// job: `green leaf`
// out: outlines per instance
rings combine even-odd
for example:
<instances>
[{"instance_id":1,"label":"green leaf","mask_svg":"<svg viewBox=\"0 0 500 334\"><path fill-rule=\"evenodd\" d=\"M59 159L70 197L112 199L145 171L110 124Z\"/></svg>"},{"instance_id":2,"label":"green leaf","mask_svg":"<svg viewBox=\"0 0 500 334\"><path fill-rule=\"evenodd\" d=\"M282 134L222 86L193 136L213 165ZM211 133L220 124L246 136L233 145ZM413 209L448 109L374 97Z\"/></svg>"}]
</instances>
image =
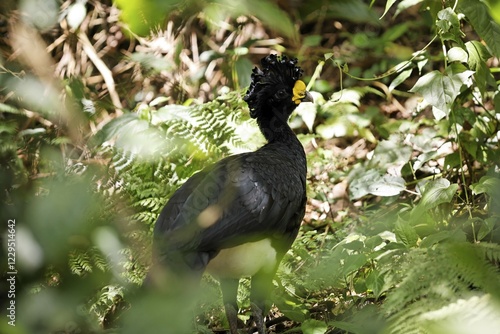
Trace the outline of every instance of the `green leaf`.
<instances>
[{"instance_id":1,"label":"green leaf","mask_svg":"<svg viewBox=\"0 0 500 334\"><path fill-rule=\"evenodd\" d=\"M478 232L477 233L477 239L481 241L482 240L491 233L496 226L497 224L497 219L495 218L491 218L487 219L481 220L481 224Z\"/></svg>"},{"instance_id":2,"label":"green leaf","mask_svg":"<svg viewBox=\"0 0 500 334\"><path fill-rule=\"evenodd\" d=\"M207 1L209 2L191 0L187 1L171 0L150 0L146 1L138 0L116 0L116 3L121 10L121 19L127 24L131 31L142 36L147 35L154 28L161 25L174 11L177 14L184 15L186 19L190 16L196 16L193 14L203 13L207 19L214 27L218 27L218 24L229 17L236 18L242 15L251 15L257 17L261 22L287 37L294 39L297 34L295 26L287 13L282 10L274 3L270 1L260 0L249 1L237 0L229 0Z\"/></svg>"},{"instance_id":3,"label":"green leaf","mask_svg":"<svg viewBox=\"0 0 500 334\"><path fill-rule=\"evenodd\" d=\"M437 16L438 16L439 21L436 22L436 25L440 28L446 31L448 31L449 28L454 27L459 27L460 23L460 22L457 15L454 10L450 7L447 7L440 11L439 12Z\"/></svg>"},{"instance_id":4,"label":"green leaf","mask_svg":"<svg viewBox=\"0 0 500 334\"><path fill-rule=\"evenodd\" d=\"M10 105L3 103L0 102L0 111L2 112L6 112L16 114L22 114L22 112L18 109Z\"/></svg>"},{"instance_id":5,"label":"green leaf","mask_svg":"<svg viewBox=\"0 0 500 334\"><path fill-rule=\"evenodd\" d=\"M451 184L447 179L441 178L436 180L430 181L426 184L422 197L418 205L421 206L426 210L433 208L443 203L450 203L458 188L458 184Z\"/></svg>"},{"instance_id":6,"label":"green leaf","mask_svg":"<svg viewBox=\"0 0 500 334\"><path fill-rule=\"evenodd\" d=\"M486 87L489 83L490 86L495 87L495 80L486 62L491 56L491 55L485 46L478 41L470 41L465 44L469 56L468 63L470 69L475 71L475 76L474 74L476 84L480 91L483 96L486 94Z\"/></svg>"},{"instance_id":7,"label":"green leaf","mask_svg":"<svg viewBox=\"0 0 500 334\"><path fill-rule=\"evenodd\" d=\"M408 31L408 24L406 23L401 23L403 24L398 24L391 27L386 31L385 31L381 37L382 41L387 42L391 42L396 40Z\"/></svg>"},{"instance_id":8,"label":"green leaf","mask_svg":"<svg viewBox=\"0 0 500 334\"><path fill-rule=\"evenodd\" d=\"M486 193L489 197L488 206L488 210L491 215L500 215L500 178L492 176L483 176L479 181L479 182L472 185L470 187L473 192L477 194Z\"/></svg>"},{"instance_id":9,"label":"green leaf","mask_svg":"<svg viewBox=\"0 0 500 334\"><path fill-rule=\"evenodd\" d=\"M358 240L354 240L344 244L342 247L346 249L357 251L363 249L364 245L364 244L362 241Z\"/></svg>"},{"instance_id":10,"label":"green leaf","mask_svg":"<svg viewBox=\"0 0 500 334\"><path fill-rule=\"evenodd\" d=\"M461 230L457 229L452 229L454 230L436 232L424 237L420 245L421 248L427 248L432 246L443 241L464 242L466 241L466 237L465 233Z\"/></svg>"},{"instance_id":11,"label":"green leaf","mask_svg":"<svg viewBox=\"0 0 500 334\"><path fill-rule=\"evenodd\" d=\"M376 235L371 237L366 238L366 239L364 242L365 247L370 250L375 250L375 248L379 249L386 245L383 238L380 235Z\"/></svg>"},{"instance_id":12,"label":"green leaf","mask_svg":"<svg viewBox=\"0 0 500 334\"><path fill-rule=\"evenodd\" d=\"M407 222L401 219L400 219L396 222L394 231L395 233L398 241L402 242L402 243L408 247L412 247L416 246L419 237L415 230L415 228L413 227Z\"/></svg>"},{"instance_id":13,"label":"green leaf","mask_svg":"<svg viewBox=\"0 0 500 334\"><path fill-rule=\"evenodd\" d=\"M438 12L438 20L435 25L439 28L438 32L442 40L451 40L461 45L464 43L461 40L460 21L457 14L451 7L447 7Z\"/></svg>"},{"instance_id":14,"label":"green leaf","mask_svg":"<svg viewBox=\"0 0 500 334\"><path fill-rule=\"evenodd\" d=\"M483 44L478 41L470 41L465 43L466 49L468 53L469 57L468 63L471 70L477 70L481 64L491 58L491 55L487 49Z\"/></svg>"},{"instance_id":15,"label":"green leaf","mask_svg":"<svg viewBox=\"0 0 500 334\"><path fill-rule=\"evenodd\" d=\"M303 334L323 334L327 332L328 328L327 324L323 321L321 321L313 319L306 319L301 325L300 329L301 329Z\"/></svg>"},{"instance_id":16,"label":"green leaf","mask_svg":"<svg viewBox=\"0 0 500 334\"><path fill-rule=\"evenodd\" d=\"M384 274L381 274L380 271L379 271L375 269L367 276L366 281L367 288L372 291L376 298L380 297L381 294L386 290L385 285Z\"/></svg>"},{"instance_id":17,"label":"green leaf","mask_svg":"<svg viewBox=\"0 0 500 334\"><path fill-rule=\"evenodd\" d=\"M406 10L411 7L416 5L424 1L425 0L401 0L398 4L395 12L394 17L398 16L401 12Z\"/></svg>"},{"instance_id":18,"label":"green leaf","mask_svg":"<svg viewBox=\"0 0 500 334\"><path fill-rule=\"evenodd\" d=\"M472 184L470 187L473 192L473 193L478 194L486 193L491 196L494 195L498 195L500 191L500 178L495 177L491 176L483 176L479 181L479 182Z\"/></svg>"},{"instance_id":19,"label":"green leaf","mask_svg":"<svg viewBox=\"0 0 500 334\"><path fill-rule=\"evenodd\" d=\"M391 7L393 6L396 1L397 0L387 0L384 11L381 17L379 18L381 19L385 16Z\"/></svg>"},{"instance_id":20,"label":"green leaf","mask_svg":"<svg viewBox=\"0 0 500 334\"><path fill-rule=\"evenodd\" d=\"M370 193L369 186L370 182L380 179L381 177L380 173L374 169L368 170L363 170L363 174L359 177L353 178L349 186L350 199L357 199L362 197Z\"/></svg>"},{"instance_id":21,"label":"green leaf","mask_svg":"<svg viewBox=\"0 0 500 334\"><path fill-rule=\"evenodd\" d=\"M492 268L488 262L484 260L484 255L479 250L479 245L466 242L464 243L450 243L446 245L446 250L451 257L454 264L456 263L457 268L462 271L467 278L477 286L484 291L491 294L496 298L500 298L500 281L497 268Z\"/></svg>"},{"instance_id":22,"label":"green leaf","mask_svg":"<svg viewBox=\"0 0 500 334\"><path fill-rule=\"evenodd\" d=\"M373 157L370 162L370 166L378 168L382 170L387 170L392 169L403 166L409 161L412 153L412 148L403 143L400 137L395 135L386 140L380 141L374 151Z\"/></svg>"},{"instance_id":23,"label":"green leaf","mask_svg":"<svg viewBox=\"0 0 500 334\"><path fill-rule=\"evenodd\" d=\"M171 11L178 2L177 0L151 0L147 1L131 0L114 0L121 11L120 16L122 21L126 23L129 29L136 34L143 36L149 35L150 30L156 26L160 25L167 15L169 11Z\"/></svg>"},{"instance_id":24,"label":"green leaf","mask_svg":"<svg viewBox=\"0 0 500 334\"><path fill-rule=\"evenodd\" d=\"M499 24L500 24L500 1L498 0L487 0L488 5L489 3L490 13L495 21Z\"/></svg>"},{"instance_id":25,"label":"green leaf","mask_svg":"<svg viewBox=\"0 0 500 334\"><path fill-rule=\"evenodd\" d=\"M413 70L413 69L410 68L403 71L393 80L389 86L389 91L392 92L393 90L407 79L409 78Z\"/></svg>"},{"instance_id":26,"label":"green leaf","mask_svg":"<svg viewBox=\"0 0 500 334\"><path fill-rule=\"evenodd\" d=\"M250 61L250 60L246 58L241 57L239 58L238 58L234 65L235 67L235 72L237 76L236 81L238 85L237 87L248 87L250 84L250 79L252 71L253 65Z\"/></svg>"},{"instance_id":27,"label":"green leaf","mask_svg":"<svg viewBox=\"0 0 500 334\"><path fill-rule=\"evenodd\" d=\"M471 134L470 132L464 132L466 131L459 133L459 139L462 147L475 159L477 159L478 155L478 152L479 144L476 137Z\"/></svg>"},{"instance_id":28,"label":"green leaf","mask_svg":"<svg viewBox=\"0 0 500 334\"><path fill-rule=\"evenodd\" d=\"M459 47L453 47L449 50L448 51L448 59L450 62L454 62L456 61L460 62L467 63L468 59L468 54L466 51Z\"/></svg>"},{"instance_id":29,"label":"green leaf","mask_svg":"<svg viewBox=\"0 0 500 334\"><path fill-rule=\"evenodd\" d=\"M445 157L444 164L445 171L446 170L450 170L460 165L461 161L460 154L457 152L453 152Z\"/></svg>"},{"instance_id":30,"label":"green leaf","mask_svg":"<svg viewBox=\"0 0 500 334\"><path fill-rule=\"evenodd\" d=\"M370 183L368 189L371 194L378 196L386 196L384 197L394 196L399 194L406 189L405 180L401 177L387 174L377 180L374 180L374 182Z\"/></svg>"},{"instance_id":31,"label":"green leaf","mask_svg":"<svg viewBox=\"0 0 500 334\"><path fill-rule=\"evenodd\" d=\"M217 2L222 14L221 18L226 19L227 13L227 9L230 9L230 14L235 18L241 15L251 15L256 17L262 21L266 25L286 36L293 39L297 36L297 30L289 15L278 7L274 2L263 0L246 1L244 0L219 0Z\"/></svg>"},{"instance_id":32,"label":"green leaf","mask_svg":"<svg viewBox=\"0 0 500 334\"><path fill-rule=\"evenodd\" d=\"M42 134L46 133L46 129L44 128L35 128L31 129L28 129L20 131L19 132L19 136L33 136Z\"/></svg>"},{"instance_id":33,"label":"green leaf","mask_svg":"<svg viewBox=\"0 0 500 334\"><path fill-rule=\"evenodd\" d=\"M347 276L358 270L365 265L368 259L367 255L363 254L352 254L346 257L344 261L344 265L342 269L342 274L343 276Z\"/></svg>"},{"instance_id":34,"label":"green leaf","mask_svg":"<svg viewBox=\"0 0 500 334\"><path fill-rule=\"evenodd\" d=\"M449 114L451 106L460 92L461 87L463 86L474 72L466 69L462 64L454 63L447 67L444 73L435 70L421 77L410 91L412 92L421 94L428 103L434 107L442 111L445 115Z\"/></svg>"},{"instance_id":35,"label":"green leaf","mask_svg":"<svg viewBox=\"0 0 500 334\"><path fill-rule=\"evenodd\" d=\"M278 308L285 314L286 314L286 317L292 320L297 322L301 322L306 321L305 319L306 317L304 313L305 313L305 311L295 310L291 310L287 309L284 307L280 307L280 305L277 305Z\"/></svg>"},{"instance_id":36,"label":"green leaf","mask_svg":"<svg viewBox=\"0 0 500 334\"><path fill-rule=\"evenodd\" d=\"M302 43L304 47L314 47L319 46L323 37L324 36L318 35L308 35L306 36L305 36Z\"/></svg>"},{"instance_id":37,"label":"green leaf","mask_svg":"<svg viewBox=\"0 0 500 334\"><path fill-rule=\"evenodd\" d=\"M484 40L491 51L498 57L500 57L500 25L492 19L488 7L484 2L477 0L463 0L458 2L458 9L467 17L474 28L479 35Z\"/></svg>"},{"instance_id":38,"label":"green leaf","mask_svg":"<svg viewBox=\"0 0 500 334\"><path fill-rule=\"evenodd\" d=\"M380 24L379 18L373 9L363 0L351 0L347 1L329 1L324 3L326 4L322 8L326 9L327 15L331 15L338 19L345 19L350 21L354 23L369 23L376 26Z\"/></svg>"},{"instance_id":39,"label":"green leaf","mask_svg":"<svg viewBox=\"0 0 500 334\"><path fill-rule=\"evenodd\" d=\"M451 100L450 94L446 95L445 87L445 77L440 71L435 70L431 72L426 74L418 79L418 80L410 91L411 92L419 93L428 103L437 108L444 111L449 109L448 104L450 104Z\"/></svg>"},{"instance_id":40,"label":"green leaf","mask_svg":"<svg viewBox=\"0 0 500 334\"><path fill-rule=\"evenodd\" d=\"M302 118L302 120L307 127L310 132L313 132L314 125L315 119L316 121L317 110L316 106L312 103L301 103L297 108L295 112Z\"/></svg>"}]
</instances>

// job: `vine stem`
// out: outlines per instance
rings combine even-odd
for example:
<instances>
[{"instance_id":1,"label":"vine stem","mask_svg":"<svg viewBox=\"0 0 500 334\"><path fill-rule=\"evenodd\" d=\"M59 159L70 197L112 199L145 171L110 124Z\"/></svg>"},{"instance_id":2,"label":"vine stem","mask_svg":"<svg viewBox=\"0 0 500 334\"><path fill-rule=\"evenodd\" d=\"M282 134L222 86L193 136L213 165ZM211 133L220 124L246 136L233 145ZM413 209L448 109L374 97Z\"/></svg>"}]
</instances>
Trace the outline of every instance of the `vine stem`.
<instances>
[{"instance_id":1,"label":"vine stem","mask_svg":"<svg viewBox=\"0 0 500 334\"><path fill-rule=\"evenodd\" d=\"M321 73L324 65L325 63L325 61L319 61L317 66L316 67L315 71L311 77L308 84L306 88L308 91L310 90Z\"/></svg>"},{"instance_id":2,"label":"vine stem","mask_svg":"<svg viewBox=\"0 0 500 334\"><path fill-rule=\"evenodd\" d=\"M342 73L344 73L351 78L362 81L370 81L382 79L387 77L395 73L398 73L407 68L411 64L413 60L419 56L437 39L439 35L437 33L422 49L414 53L412 57L408 60L404 62L398 64L379 76L375 76L371 78L363 78L355 76L351 74L343 67L339 64L334 61L332 57L328 58L338 67L342 70Z\"/></svg>"},{"instance_id":3,"label":"vine stem","mask_svg":"<svg viewBox=\"0 0 500 334\"><path fill-rule=\"evenodd\" d=\"M468 193L466 189L467 185L465 177L464 164L464 159L463 150L460 139L458 125L455 119L454 109L450 107L450 114L453 119L453 125L455 129L456 137L456 141L458 145L458 151L460 159L460 175L463 186L467 211L469 215L469 219L472 219L473 216L470 207L470 201ZM475 223L471 222L471 227L474 241L477 242L477 239L474 224Z\"/></svg>"}]
</instances>

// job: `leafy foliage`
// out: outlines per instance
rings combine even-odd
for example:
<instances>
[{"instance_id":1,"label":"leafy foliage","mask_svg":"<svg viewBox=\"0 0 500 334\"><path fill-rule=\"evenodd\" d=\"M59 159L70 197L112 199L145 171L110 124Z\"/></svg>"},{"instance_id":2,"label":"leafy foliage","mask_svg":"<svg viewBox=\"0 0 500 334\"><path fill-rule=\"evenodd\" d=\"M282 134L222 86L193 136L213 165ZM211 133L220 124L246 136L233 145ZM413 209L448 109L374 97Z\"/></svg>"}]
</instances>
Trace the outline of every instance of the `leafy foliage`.
<instances>
[{"instance_id":1,"label":"leafy foliage","mask_svg":"<svg viewBox=\"0 0 500 334\"><path fill-rule=\"evenodd\" d=\"M226 1L209 1L182 7L178 1L150 2L140 8L153 14L151 22L170 12L166 26L144 38L127 38L122 29L126 23L132 30L145 28L133 10L138 1L120 2L122 13L108 1L47 3L41 12L22 4L23 18L12 15L1 45L0 148L2 218L18 220L18 254L20 273L19 313L26 332L100 332L117 326L135 288L141 284L148 267L152 227L166 200L189 176L220 157L257 148L263 141L246 114L241 95L256 57L275 49L299 56L309 80L316 104L300 106L290 122L307 149L309 177L307 214L299 236L277 275L272 317L275 332L300 331L307 333L452 333L493 332L499 327L500 197L498 131L500 97L498 90L499 25L493 1L465 0L440 2L423 0L376 2L292 2L284 9L271 0L237 6L230 4L230 19L220 19ZM195 330L200 333L226 326L216 283L207 276ZM144 325L139 316L128 319L131 333L163 323L163 307L178 307L152 296L152 305L136 304L158 318ZM61 21L50 34L43 31L53 24L61 8ZM248 282L244 280L240 300L248 298ZM283 18L274 30L263 28L276 22L276 13ZM241 319L248 320L247 305L242 304ZM23 41L34 41L27 49Z\"/></svg>"}]
</instances>

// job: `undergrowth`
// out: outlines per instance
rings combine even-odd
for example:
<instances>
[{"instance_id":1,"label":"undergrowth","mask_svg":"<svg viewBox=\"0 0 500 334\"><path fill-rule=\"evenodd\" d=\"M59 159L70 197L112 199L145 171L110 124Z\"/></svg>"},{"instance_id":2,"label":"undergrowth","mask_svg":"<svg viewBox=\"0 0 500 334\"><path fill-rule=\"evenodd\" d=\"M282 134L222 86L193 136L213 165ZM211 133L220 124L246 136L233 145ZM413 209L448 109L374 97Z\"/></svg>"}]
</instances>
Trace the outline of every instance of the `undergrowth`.
<instances>
[{"instance_id":1,"label":"undergrowth","mask_svg":"<svg viewBox=\"0 0 500 334\"><path fill-rule=\"evenodd\" d=\"M249 58L274 49L296 53L304 63L315 104L301 105L290 120L305 148L308 159L308 209L300 234L284 260L275 281L274 305L268 319L276 333L495 333L500 326L500 188L498 60L500 55L499 28L483 0L450 1L404 1L371 2L371 7L361 1L324 3L313 2L295 13L305 34L299 46L285 44L262 27L270 21L263 9L250 18L235 10L230 19L215 24L217 6L207 13L179 7L165 29L146 38L128 39L120 30L127 22L108 1L88 2L78 29L68 26L68 12L82 10L81 2L64 1L58 38L26 26L15 15L11 19L9 48L2 46L0 150L3 219L17 218L19 277L19 332L98 332L117 329L122 322L121 313L134 308L130 298L141 284L149 265L152 227L165 202L181 184L197 171L227 155L255 149L264 143L241 98L253 62ZM226 326L216 281L204 277L205 292L193 327L202 333ZM244 280L239 296L242 303L241 318L248 321L248 281ZM56 74L65 80L58 81L40 69L53 66L47 48L57 61ZM149 312L159 312L157 322L144 324L145 328L162 328L160 300ZM119 45L126 56L113 67L114 47ZM290 19L277 29L293 40ZM37 42L28 53L20 47L26 36ZM100 21L111 32L105 38L94 30ZM108 74L122 74L123 83L116 85ZM270 11L280 10L272 1L262 1ZM355 33L341 25L357 26ZM345 29L337 35L328 28ZM128 320L141 319L139 311ZM187 14L190 20L177 20Z\"/></svg>"}]
</instances>

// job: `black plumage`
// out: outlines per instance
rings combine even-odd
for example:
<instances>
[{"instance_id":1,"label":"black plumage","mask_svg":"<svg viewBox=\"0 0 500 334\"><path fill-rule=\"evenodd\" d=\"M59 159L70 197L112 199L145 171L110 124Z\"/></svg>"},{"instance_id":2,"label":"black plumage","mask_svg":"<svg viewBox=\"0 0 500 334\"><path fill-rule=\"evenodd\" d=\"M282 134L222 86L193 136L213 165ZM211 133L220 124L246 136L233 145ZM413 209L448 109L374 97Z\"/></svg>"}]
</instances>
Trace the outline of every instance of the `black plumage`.
<instances>
[{"instance_id":1,"label":"black plumage","mask_svg":"<svg viewBox=\"0 0 500 334\"><path fill-rule=\"evenodd\" d=\"M244 99L249 107L251 117L255 118L267 141L265 145L256 151L228 157L194 175L174 193L158 218L154 231L154 262L148 280L158 282L166 279L173 288L187 284L187 279L196 282L206 270L219 278L232 334L236 334L236 295L239 277L252 276L251 299L258 331L264 334L263 311L272 287L272 279L283 256L296 238L305 211L306 195L306 159L303 147L287 123L289 116L301 101L310 101L310 96L300 78L302 71L296 64L297 60L270 54L261 61L262 69L254 68L252 75L252 81Z\"/></svg>"}]
</instances>

